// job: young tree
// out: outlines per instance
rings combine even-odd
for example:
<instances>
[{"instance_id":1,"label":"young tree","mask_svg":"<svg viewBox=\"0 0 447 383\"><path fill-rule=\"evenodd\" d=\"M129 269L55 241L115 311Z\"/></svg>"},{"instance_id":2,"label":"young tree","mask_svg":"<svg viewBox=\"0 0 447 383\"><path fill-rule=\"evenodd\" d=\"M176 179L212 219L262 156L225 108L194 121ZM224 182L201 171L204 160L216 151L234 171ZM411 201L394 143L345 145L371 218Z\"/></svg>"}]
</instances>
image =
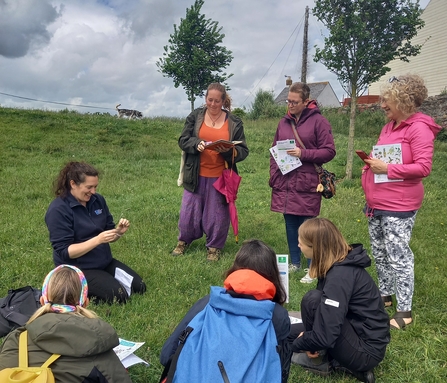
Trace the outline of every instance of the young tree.
<instances>
[{"instance_id":1,"label":"young tree","mask_svg":"<svg viewBox=\"0 0 447 383\"><path fill-rule=\"evenodd\" d=\"M315 61L320 61L331 71L336 74L343 88L351 98L351 107L346 174L347 179L352 179L352 170L354 147L354 138L357 97L364 92L368 85L387 73L390 69L385 65L395 58L409 62L408 57L417 55L420 51L422 45L412 45L411 40L424 25L423 21L420 17L422 11L419 6L419 0L387 0L316 0L313 13L328 30L331 36L323 38L325 43L323 49L316 48Z\"/></svg>"},{"instance_id":2,"label":"young tree","mask_svg":"<svg viewBox=\"0 0 447 383\"><path fill-rule=\"evenodd\" d=\"M163 56L156 64L163 76L173 78L175 87L182 85L186 92L188 99L191 103L191 111L194 110L194 102L197 96L202 96L210 83L215 82L222 83L233 75L222 72L231 62L233 58L231 51L220 45L225 35L221 33L222 27L218 27L218 22L207 19L200 12L205 0L196 0L190 9L186 9L186 19L181 19L179 27L174 23L174 33L170 35L169 46L164 46Z\"/></svg>"}]
</instances>

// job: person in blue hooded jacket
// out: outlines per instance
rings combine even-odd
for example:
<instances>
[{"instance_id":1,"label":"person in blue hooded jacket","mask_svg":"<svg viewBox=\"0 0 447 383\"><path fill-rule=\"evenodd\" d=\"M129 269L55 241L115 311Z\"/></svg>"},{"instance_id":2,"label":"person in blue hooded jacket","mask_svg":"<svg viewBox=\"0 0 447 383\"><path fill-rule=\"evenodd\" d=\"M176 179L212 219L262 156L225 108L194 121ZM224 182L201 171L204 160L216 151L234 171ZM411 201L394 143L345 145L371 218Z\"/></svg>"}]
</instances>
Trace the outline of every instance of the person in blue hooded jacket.
<instances>
[{"instance_id":1,"label":"person in blue hooded jacket","mask_svg":"<svg viewBox=\"0 0 447 383\"><path fill-rule=\"evenodd\" d=\"M258 366L257 371L266 370L269 375L274 369L275 379L270 381L286 383L288 379L292 353L290 339L290 320L287 310L282 306L286 299L286 292L281 282L275 253L270 247L260 240L253 239L244 242L236 255L233 265L226 273L224 288L213 286L210 294L197 301L187 313L163 345L160 357L160 361L163 366L169 365L179 345L179 337L189 325L193 326L199 316L205 315L204 311L208 303L214 308L219 307L216 311L225 310L227 320L231 321L230 325L232 336L237 333L240 338L249 339L244 350L234 351L235 345L228 342L229 337L225 336L225 327L221 321L217 322L223 327L214 333L212 328L207 329L213 333L212 339L208 339L205 343L220 349L233 346L233 353L225 353L234 359L231 367L240 362L239 368L227 370L231 382L232 372L238 377L245 370L241 365L253 355L253 347L264 339L264 334L259 334L266 321L262 320L258 328L249 326L246 322L252 323L254 313L258 313L256 306L262 306L261 311L265 311L265 306L272 306L271 321L274 329L273 340L269 341L270 349L261 351L277 361L278 370L273 367L273 363L266 363L262 366ZM243 381L256 381L253 375L249 373L243 377ZM245 354L245 360L240 360L239 351ZM191 381L191 376L187 376L182 382ZM251 316L249 322L245 315ZM199 354L203 350L195 350ZM203 370L209 367L203 365ZM179 357L179 364L181 356L185 347ZM190 335L194 336L194 330ZM241 381L234 377L235 381ZM200 371L205 374L205 370ZM187 348L188 340L185 345Z\"/></svg>"},{"instance_id":2,"label":"person in blue hooded jacket","mask_svg":"<svg viewBox=\"0 0 447 383\"><path fill-rule=\"evenodd\" d=\"M127 265L113 258L110 243L117 241L126 233L130 225L127 219L121 218L116 226L103 196L97 193L99 172L92 166L84 162L69 162L64 166L55 182L55 193L56 197L51 203L45 215L45 221L49 231L50 241L53 248L53 258L55 266L66 264L75 266L83 271L89 286L89 296L99 301L125 303L131 293L145 293L146 286L141 277Z\"/></svg>"},{"instance_id":3,"label":"person in blue hooded jacket","mask_svg":"<svg viewBox=\"0 0 447 383\"><path fill-rule=\"evenodd\" d=\"M318 279L317 288L305 294L301 303L302 324L292 325L291 338L294 337L292 362L302 366L307 370L322 375L328 375L338 369L353 375L360 381L371 383L375 381L373 370L383 359L390 339L388 315L385 311L379 290L372 278L364 268L371 266L371 261L362 245L358 244L349 245L335 225L326 218L312 218L304 222L299 228L298 239L301 250L305 257L312 260L309 273L313 277Z\"/></svg>"}]
</instances>

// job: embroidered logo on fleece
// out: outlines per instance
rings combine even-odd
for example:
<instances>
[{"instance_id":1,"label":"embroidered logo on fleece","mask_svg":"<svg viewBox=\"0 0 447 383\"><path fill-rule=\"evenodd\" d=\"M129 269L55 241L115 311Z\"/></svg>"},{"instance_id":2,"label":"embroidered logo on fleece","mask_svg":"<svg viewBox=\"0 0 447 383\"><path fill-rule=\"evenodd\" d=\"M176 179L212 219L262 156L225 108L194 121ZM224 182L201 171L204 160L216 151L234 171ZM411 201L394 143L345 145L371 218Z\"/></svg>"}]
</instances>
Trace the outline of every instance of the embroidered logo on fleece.
<instances>
[{"instance_id":1,"label":"embroidered logo on fleece","mask_svg":"<svg viewBox=\"0 0 447 383\"><path fill-rule=\"evenodd\" d=\"M98 209L94 211L96 215L98 215L102 214L102 209Z\"/></svg>"},{"instance_id":2,"label":"embroidered logo on fleece","mask_svg":"<svg viewBox=\"0 0 447 383\"><path fill-rule=\"evenodd\" d=\"M337 307L337 308L339 307L339 303L340 302L329 299L326 299L324 303L327 305L334 306L332 307Z\"/></svg>"}]
</instances>

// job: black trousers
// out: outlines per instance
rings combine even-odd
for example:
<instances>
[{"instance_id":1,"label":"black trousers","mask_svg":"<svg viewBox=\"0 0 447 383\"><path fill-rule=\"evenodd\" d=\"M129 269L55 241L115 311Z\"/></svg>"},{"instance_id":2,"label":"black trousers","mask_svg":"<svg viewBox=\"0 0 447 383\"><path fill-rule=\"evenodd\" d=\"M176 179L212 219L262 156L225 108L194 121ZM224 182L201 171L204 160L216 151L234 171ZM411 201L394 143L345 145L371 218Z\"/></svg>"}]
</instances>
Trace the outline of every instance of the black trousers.
<instances>
[{"instance_id":1,"label":"black trousers","mask_svg":"<svg viewBox=\"0 0 447 383\"><path fill-rule=\"evenodd\" d=\"M372 369L378 365L384 357L385 351L380 359L374 358L364 350L364 342L357 334L349 321L346 318L341 329L340 335L333 348L327 349L330 360L334 359L342 366L347 368L352 371L367 371ZM312 331L316 311L321 301L322 291L318 290L311 290L303 296L301 304L301 315L303 323L291 325L291 340L296 339L301 332L308 331ZM301 350L305 352L310 350Z\"/></svg>"},{"instance_id":2,"label":"black trousers","mask_svg":"<svg viewBox=\"0 0 447 383\"><path fill-rule=\"evenodd\" d=\"M88 286L88 296L96 303L103 301L103 302L112 303L115 301L119 303L125 303L129 297L126 290L117 279L114 278L116 267L121 269L133 277L131 288L131 293L144 293L146 290L146 286L141 277L136 272L126 265L116 259L112 259L112 261L104 270L96 269L92 269L82 270L87 280Z\"/></svg>"}]
</instances>

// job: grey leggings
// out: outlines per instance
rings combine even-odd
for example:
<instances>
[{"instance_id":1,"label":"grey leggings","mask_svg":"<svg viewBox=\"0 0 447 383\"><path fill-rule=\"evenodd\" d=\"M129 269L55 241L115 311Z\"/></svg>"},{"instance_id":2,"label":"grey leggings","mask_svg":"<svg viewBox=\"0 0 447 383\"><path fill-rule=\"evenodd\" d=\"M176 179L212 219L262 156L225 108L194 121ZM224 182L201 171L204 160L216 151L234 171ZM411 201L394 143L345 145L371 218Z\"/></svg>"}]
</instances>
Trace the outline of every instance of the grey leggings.
<instances>
[{"instance_id":1,"label":"grey leggings","mask_svg":"<svg viewBox=\"0 0 447 383\"><path fill-rule=\"evenodd\" d=\"M397 311L410 311L412 306L412 300L414 289L414 255L409 245L416 216L416 214L409 218L382 216L369 217L369 230L371 246L376 265L378 275L379 289L382 296L392 295L396 294L397 306Z\"/></svg>"}]
</instances>

